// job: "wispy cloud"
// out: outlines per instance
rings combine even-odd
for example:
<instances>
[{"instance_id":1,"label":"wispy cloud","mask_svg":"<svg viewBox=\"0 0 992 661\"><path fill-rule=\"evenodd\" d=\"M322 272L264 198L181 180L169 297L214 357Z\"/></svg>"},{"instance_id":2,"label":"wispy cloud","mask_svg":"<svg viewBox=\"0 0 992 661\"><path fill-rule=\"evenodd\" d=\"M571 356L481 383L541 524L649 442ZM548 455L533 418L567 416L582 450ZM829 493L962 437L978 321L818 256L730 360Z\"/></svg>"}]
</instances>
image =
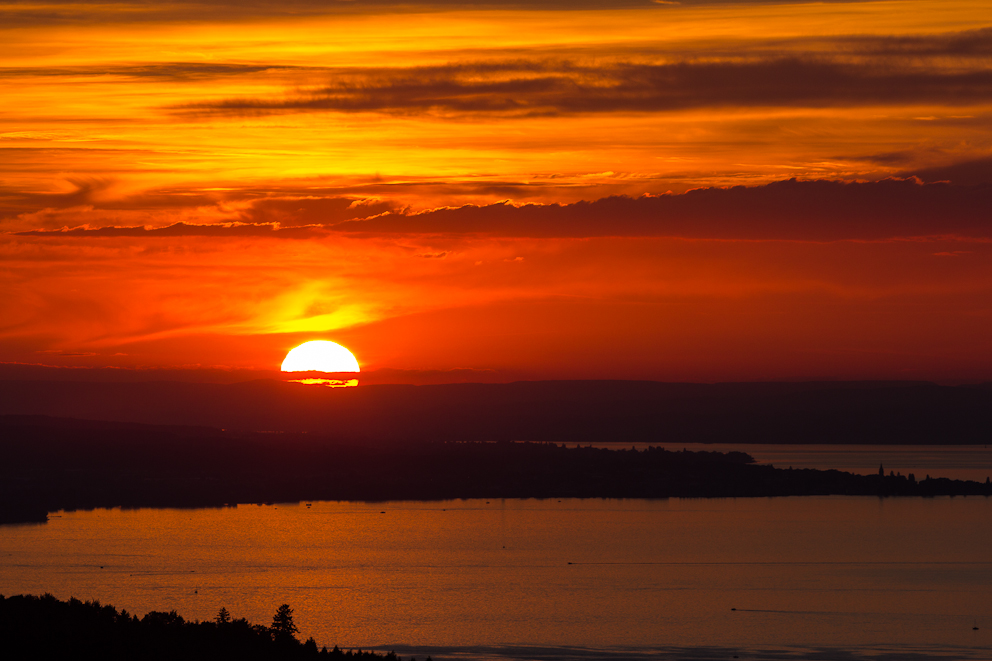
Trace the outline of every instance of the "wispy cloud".
<instances>
[{"instance_id":1,"label":"wispy cloud","mask_svg":"<svg viewBox=\"0 0 992 661\"><path fill-rule=\"evenodd\" d=\"M992 103L992 73L984 65L973 68L923 66L911 55L934 45L927 42L904 41L902 45L871 43L898 56L898 61L857 58L848 62L829 57L793 56L720 61L681 61L661 63L616 62L593 65L564 60L458 63L437 66L347 69L326 72L330 83L277 98L242 97L180 104L170 109L181 115L259 115L288 112L375 112L409 114L532 116L585 113L664 112L712 107L835 107L933 104L961 106ZM992 33L983 33L983 39L941 41L945 49L933 52L984 52Z\"/></svg>"},{"instance_id":2,"label":"wispy cloud","mask_svg":"<svg viewBox=\"0 0 992 661\"><path fill-rule=\"evenodd\" d=\"M305 71L312 68L284 65L189 62L157 62L142 64L118 64L34 67L0 67L0 80L28 77L53 78L85 78L103 77L124 78L134 81L146 80L157 82L168 82L196 80L207 80L276 72Z\"/></svg>"},{"instance_id":3,"label":"wispy cloud","mask_svg":"<svg viewBox=\"0 0 992 661\"><path fill-rule=\"evenodd\" d=\"M42 3L31 0L11 0L0 6L0 21L11 26L54 25L74 25L101 22L137 23L167 21L181 21L196 22L229 18L233 12L244 18L289 17L393 12L436 12L458 10L548 11L611 10L656 7L660 10L680 6L734 5L751 6L801 3L854 3L866 0L684 0L658 3L654 0L425 0L413 2L406 0L363 0L359 2L348 0L255 0L248 2L233 0L175 0L167 3L145 2L138 0L110 0L96 4L85 0L48 0Z\"/></svg>"}]
</instances>

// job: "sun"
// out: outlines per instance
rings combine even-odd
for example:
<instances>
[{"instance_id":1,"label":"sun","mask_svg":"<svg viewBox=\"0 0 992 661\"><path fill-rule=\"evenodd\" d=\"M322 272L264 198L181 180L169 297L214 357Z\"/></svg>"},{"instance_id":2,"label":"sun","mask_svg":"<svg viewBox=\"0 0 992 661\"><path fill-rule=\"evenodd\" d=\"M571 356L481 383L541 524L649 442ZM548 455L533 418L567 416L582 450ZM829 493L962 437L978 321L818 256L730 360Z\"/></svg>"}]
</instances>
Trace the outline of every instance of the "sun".
<instances>
[{"instance_id":1,"label":"sun","mask_svg":"<svg viewBox=\"0 0 992 661\"><path fill-rule=\"evenodd\" d=\"M354 355L346 348L334 342L323 340L314 340L303 343L289 351L281 366L281 370L285 372L309 371L332 372L360 372L360 367Z\"/></svg>"}]
</instances>

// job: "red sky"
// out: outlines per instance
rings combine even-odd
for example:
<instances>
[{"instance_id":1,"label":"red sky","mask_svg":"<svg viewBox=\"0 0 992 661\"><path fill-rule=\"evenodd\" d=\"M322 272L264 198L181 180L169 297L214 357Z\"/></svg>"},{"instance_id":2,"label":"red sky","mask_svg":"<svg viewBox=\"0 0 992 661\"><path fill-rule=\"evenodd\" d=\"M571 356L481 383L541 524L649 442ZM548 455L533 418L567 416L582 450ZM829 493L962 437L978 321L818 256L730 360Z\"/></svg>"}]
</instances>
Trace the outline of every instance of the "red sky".
<instances>
[{"instance_id":1,"label":"red sky","mask_svg":"<svg viewBox=\"0 0 992 661\"><path fill-rule=\"evenodd\" d=\"M332 339L352 349L366 370L479 370L479 378L627 378L692 381L839 378L989 380L992 375L992 10L988 2L640 2L529 0L516 3L260 2L248 5L208 0L196 3L7 2L0 11L0 362L99 367L276 369L288 349L307 339Z\"/></svg>"}]
</instances>

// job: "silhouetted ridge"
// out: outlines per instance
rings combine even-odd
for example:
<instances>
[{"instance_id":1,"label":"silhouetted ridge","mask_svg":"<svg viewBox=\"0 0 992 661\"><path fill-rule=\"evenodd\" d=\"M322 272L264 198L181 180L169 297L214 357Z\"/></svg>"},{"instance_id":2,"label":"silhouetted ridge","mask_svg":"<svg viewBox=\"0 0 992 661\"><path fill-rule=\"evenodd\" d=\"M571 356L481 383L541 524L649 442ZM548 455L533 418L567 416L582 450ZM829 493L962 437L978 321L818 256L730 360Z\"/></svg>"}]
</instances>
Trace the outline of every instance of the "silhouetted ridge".
<instances>
[{"instance_id":1,"label":"silhouetted ridge","mask_svg":"<svg viewBox=\"0 0 992 661\"><path fill-rule=\"evenodd\" d=\"M692 384L639 381L551 381L498 384L378 385L333 389L263 379L231 384L174 382L112 383L0 380L0 414L33 414L139 423L328 434L343 439L390 442L433 441L640 442L663 445L706 443L982 444L992 437L992 385L946 386L920 382L849 382Z\"/></svg>"},{"instance_id":2,"label":"silhouetted ridge","mask_svg":"<svg viewBox=\"0 0 992 661\"><path fill-rule=\"evenodd\" d=\"M213 430L109 424L61 422L23 416L0 416L0 497L12 507L4 521L45 520L28 516L43 511L105 507L195 507L245 503L315 500L430 500L460 498L520 498L585 497L639 498L816 495L991 495L992 484L941 479L917 481L910 475L855 475L834 470L785 470L756 465L747 453L670 451L654 445L643 450L582 447L522 442L353 442L317 434L291 433L236 433Z\"/></svg>"}]
</instances>

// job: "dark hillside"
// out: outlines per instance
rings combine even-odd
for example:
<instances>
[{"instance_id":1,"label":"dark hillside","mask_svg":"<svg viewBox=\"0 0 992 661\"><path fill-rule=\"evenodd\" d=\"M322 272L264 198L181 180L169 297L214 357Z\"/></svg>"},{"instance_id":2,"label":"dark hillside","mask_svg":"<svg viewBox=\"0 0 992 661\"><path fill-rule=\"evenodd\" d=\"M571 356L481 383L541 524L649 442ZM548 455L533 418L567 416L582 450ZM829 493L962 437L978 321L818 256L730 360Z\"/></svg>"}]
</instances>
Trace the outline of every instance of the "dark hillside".
<instances>
[{"instance_id":1,"label":"dark hillside","mask_svg":"<svg viewBox=\"0 0 992 661\"><path fill-rule=\"evenodd\" d=\"M394 441L437 441L636 442L669 445L698 442L928 444L985 444L992 438L992 386L945 386L916 382L678 384L628 381L554 381L499 384L377 385L335 389L269 380L229 384L176 382L100 383L64 381L0 381L0 414L31 414L164 425L206 426L230 430L308 432L355 440Z\"/></svg>"},{"instance_id":2,"label":"dark hillside","mask_svg":"<svg viewBox=\"0 0 992 661\"><path fill-rule=\"evenodd\" d=\"M104 507L194 507L244 503L313 500L404 500L413 499L599 497L624 498L705 497L847 494L856 495L992 495L992 485L943 479L918 482L909 476L861 476L837 471L787 470L755 465L746 453L688 452L654 446L641 451L516 442L360 442L315 434L226 432L214 429L91 422L28 416L0 416L0 451L6 460L0 467L0 492L5 522L43 520L47 511Z\"/></svg>"}]
</instances>

